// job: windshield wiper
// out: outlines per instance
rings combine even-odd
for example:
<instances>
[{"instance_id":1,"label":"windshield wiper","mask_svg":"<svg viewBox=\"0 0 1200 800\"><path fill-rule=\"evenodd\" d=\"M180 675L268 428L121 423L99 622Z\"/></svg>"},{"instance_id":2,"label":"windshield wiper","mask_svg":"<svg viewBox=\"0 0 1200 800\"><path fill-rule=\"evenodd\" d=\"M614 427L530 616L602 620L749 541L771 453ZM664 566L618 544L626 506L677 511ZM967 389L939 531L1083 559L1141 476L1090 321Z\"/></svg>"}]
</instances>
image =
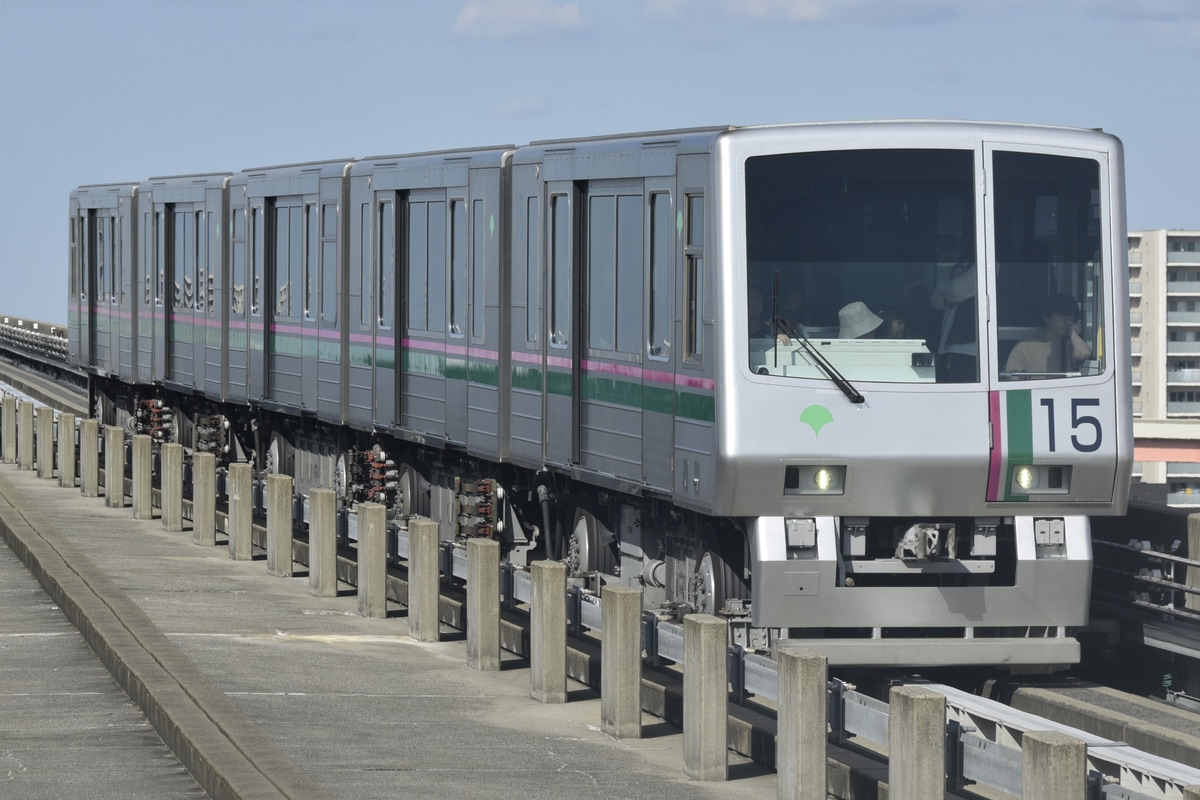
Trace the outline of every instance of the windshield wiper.
<instances>
[{"instance_id":1,"label":"windshield wiper","mask_svg":"<svg viewBox=\"0 0 1200 800\"><path fill-rule=\"evenodd\" d=\"M784 318L778 315L778 298L779 274L777 270L773 275L772 328L774 337L776 366L778 368L778 335L781 331L791 339L796 340L817 365L845 395L851 403L858 404L865 402L865 398L819 351L804 332L802 324L798 331Z\"/></svg>"}]
</instances>

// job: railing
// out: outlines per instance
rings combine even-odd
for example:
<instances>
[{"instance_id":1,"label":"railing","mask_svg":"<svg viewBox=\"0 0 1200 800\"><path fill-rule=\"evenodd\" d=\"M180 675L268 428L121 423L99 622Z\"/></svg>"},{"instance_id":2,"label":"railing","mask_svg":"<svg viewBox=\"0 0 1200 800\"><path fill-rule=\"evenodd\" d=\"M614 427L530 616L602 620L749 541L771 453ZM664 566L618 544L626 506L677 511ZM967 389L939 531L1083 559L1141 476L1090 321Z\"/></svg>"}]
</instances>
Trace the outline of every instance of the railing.
<instances>
[{"instance_id":1,"label":"railing","mask_svg":"<svg viewBox=\"0 0 1200 800\"><path fill-rule=\"evenodd\" d=\"M15 317L2 317L0 321L0 346L13 348L40 355L47 358L65 362L67 358L68 340L65 328L47 323Z\"/></svg>"}]
</instances>

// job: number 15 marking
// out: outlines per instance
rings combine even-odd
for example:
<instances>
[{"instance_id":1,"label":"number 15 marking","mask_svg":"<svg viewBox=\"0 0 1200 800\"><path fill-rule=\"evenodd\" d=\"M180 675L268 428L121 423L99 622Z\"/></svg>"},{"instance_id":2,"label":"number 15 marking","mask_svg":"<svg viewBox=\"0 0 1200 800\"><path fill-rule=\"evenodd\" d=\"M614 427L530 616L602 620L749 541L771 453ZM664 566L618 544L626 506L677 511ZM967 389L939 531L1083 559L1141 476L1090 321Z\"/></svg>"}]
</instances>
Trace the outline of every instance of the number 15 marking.
<instances>
[{"instance_id":1,"label":"number 15 marking","mask_svg":"<svg viewBox=\"0 0 1200 800\"><path fill-rule=\"evenodd\" d=\"M1100 422L1095 416L1080 413L1081 408L1100 406L1100 400L1096 398L1071 398L1071 423L1072 431L1077 431L1082 427L1091 427L1094 431L1094 439L1090 442L1083 442L1074 432L1070 438L1073 448L1080 452L1093 452L1099 449L1102 443L1102 427ZM1056 452L1056 446L1054 408L1054 398L1045 398L1040 400L1040 404L1047 409L1047 416L1050 452Z\"/></svg>"}]
</instances>

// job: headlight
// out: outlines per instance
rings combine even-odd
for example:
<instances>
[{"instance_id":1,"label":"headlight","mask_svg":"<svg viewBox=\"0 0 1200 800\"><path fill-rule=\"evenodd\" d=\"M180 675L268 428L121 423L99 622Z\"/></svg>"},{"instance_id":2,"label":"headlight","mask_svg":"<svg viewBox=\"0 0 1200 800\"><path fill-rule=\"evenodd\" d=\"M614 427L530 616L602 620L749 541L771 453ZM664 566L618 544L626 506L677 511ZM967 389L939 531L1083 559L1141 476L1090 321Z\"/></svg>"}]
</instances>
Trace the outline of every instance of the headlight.
<instances>
[{"instance_id":1,"label":"headlight","mask_svg":"<svg viewBox=\"0 0 1200 800\"><path fill-rule=\"evenodd\" d=\"M1014 465L1010 475L1010 494L1035 496L1040 495L1061 495L1070 492L1070 481L1071 467L1059 465Z\"/></svg>"},{"instance_id":2,"label":"headlight","mask_svg":"<svg viewBox=\"0 0 1200 800\"><path fill-rule=\"evenodd\" d=\"M794 465L785 467L785 477L784 494L797 495L839 495L844 494L846 470L845 465Z\"/></svg>"}]
</instances>

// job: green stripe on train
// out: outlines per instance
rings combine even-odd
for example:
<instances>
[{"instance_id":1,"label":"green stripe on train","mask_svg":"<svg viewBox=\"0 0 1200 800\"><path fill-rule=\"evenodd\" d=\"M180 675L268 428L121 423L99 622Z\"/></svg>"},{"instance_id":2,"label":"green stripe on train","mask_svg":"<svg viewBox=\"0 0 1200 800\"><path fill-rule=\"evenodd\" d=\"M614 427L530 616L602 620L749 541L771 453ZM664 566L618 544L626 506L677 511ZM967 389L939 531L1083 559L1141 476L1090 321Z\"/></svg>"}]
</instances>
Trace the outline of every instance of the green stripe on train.
<instances>
[{"instance_id":1,"label":"green stripe on train","mask_svg":"<svg viewBox=\"0 0 1200 800\"><path fill-rule=\"evenodd\" d=\"M1018 502L1027 501L1029 497L1022 495L1013 495L1010 490L1011 486L1010 472L1013 465L1020 463L1032 463L1033 453L1032 390L1010 390L1005 393L1007 420L1007 461L1001 479L1005 481L1005 500Z\"/></svg>"}]
</instances>

